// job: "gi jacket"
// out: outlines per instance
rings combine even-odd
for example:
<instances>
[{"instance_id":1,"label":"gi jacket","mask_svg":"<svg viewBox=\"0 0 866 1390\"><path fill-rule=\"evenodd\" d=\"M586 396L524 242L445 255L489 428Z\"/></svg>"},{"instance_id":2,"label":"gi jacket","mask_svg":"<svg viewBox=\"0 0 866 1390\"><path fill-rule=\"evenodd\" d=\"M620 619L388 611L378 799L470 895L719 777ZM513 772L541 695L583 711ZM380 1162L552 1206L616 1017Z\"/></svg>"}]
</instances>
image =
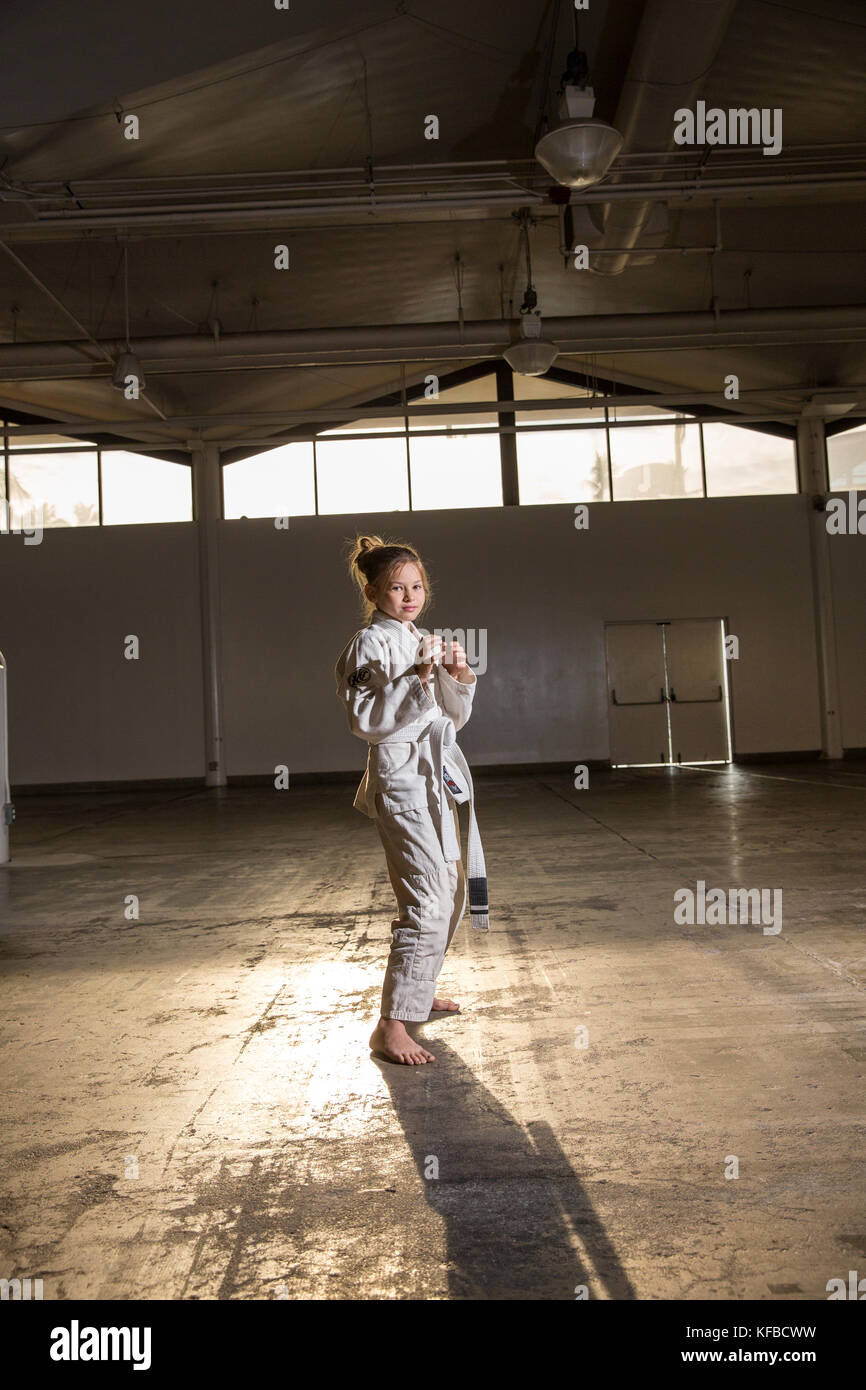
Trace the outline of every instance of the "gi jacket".
<instances>
[{"instance_id":1,"label":"gi jacket","mask_svg":"<svg viewBox=\"0 0 866 1390\"><path fill-rule=\"evenodd\" d=\"M459 682L440 666L433 666L426 690L415 670L422 638L414 624L402 622L375 609L367 626L356 633L340 656L335 669L337 693L346 710L350 731L369 743L367 767L354 799L354 807L372 818L427 806L441 825L443 770L436 766L442 749L428 735L444 718L452 720L455 732L469 720L477 682L474 672L471 684ZM454 780L456 801L468 800L460 765L466 766L461 752L457 759L444 750L444 775Z\"/></svg>"}]
</instances>

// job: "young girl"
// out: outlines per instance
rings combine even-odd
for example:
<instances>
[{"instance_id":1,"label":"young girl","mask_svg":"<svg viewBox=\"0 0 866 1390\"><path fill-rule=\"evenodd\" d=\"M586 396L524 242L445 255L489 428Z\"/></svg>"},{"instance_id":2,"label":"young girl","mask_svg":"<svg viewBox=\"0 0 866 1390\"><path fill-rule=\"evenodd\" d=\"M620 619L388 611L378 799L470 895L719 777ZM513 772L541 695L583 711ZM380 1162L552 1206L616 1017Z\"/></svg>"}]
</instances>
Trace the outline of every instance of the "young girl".
<instances>
[{"instance_id":1,"label":"young girl","mask_svg":"<svg viewBox=\"0 0 866 1390\"><path fill-rule=\"evenodd\" d=\"M486 869L474 812L474 791L470 771L454 735L469 719L477 682L460 643L417 631L415 623L431 600L431 587L423 563L413 547L385 542L379 537L359 536L350 559L350 569L364 596L367 624L349 641L335 668L337 693L346 710L351 732L369 743L367 767L353 805L376 822L399 912L391 927L392 940L382 995L381 1016L370 1040L371 1049L396 1062L414 1065L434 1060L434 1056L408 1035L406 1021L426 1021L431 1011L459 1011L453 1000L435 996L435 983L450 941L466 909L467 886L460 851L460 825L455 805L470 802L468 889L471 922L476 929L488 930Z\"/></svg>"}]
</instances>

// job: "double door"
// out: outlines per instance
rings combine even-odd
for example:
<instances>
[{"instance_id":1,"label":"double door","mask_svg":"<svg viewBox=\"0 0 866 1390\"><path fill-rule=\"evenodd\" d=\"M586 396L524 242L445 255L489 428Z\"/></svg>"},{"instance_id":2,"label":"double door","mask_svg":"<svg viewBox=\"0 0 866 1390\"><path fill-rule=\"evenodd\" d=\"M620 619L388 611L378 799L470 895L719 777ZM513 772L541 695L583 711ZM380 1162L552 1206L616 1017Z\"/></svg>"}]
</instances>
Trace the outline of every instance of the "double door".
<instances>
[{"instance_id":1,"label":"double door","mask_svg":"<svg viewBox=\"0 0 866 1390\"><path fill-rule=\"evenodd\" d=\"M650 622L620 622L607 624L605 629L611 762L615 766L684 763L728 762L732 759L723 619L685 619Z\"/></svg>"}]
</instances>

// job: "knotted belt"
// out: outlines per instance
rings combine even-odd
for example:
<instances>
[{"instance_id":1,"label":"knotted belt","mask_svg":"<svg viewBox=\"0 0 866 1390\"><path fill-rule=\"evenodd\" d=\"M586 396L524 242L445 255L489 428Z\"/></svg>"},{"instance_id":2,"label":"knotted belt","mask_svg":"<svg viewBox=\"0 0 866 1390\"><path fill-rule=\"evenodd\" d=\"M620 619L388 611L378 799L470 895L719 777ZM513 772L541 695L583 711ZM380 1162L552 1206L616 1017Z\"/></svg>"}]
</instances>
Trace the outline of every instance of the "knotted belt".
<instances>
[{"instance_id":1,"label":"knotted belt","mask_svg":"<svg viewBox=\"0 0 866 1390\"><path fill-rule=\"evenodd\" d=\"M471 926L478 930L489 930L489 915L486 865L474 808L474 787L469 766L456 740L456 729L452 719L445 715L426 725L417 724L396 731L376 743L414 742L429 738L440 811L438 831L445 860L461 859L461 850L446 798L446 784L445 753L447 748L450 760L464 778L470 807L469 826L467 879Z\"/></svg>"}]
</instances>

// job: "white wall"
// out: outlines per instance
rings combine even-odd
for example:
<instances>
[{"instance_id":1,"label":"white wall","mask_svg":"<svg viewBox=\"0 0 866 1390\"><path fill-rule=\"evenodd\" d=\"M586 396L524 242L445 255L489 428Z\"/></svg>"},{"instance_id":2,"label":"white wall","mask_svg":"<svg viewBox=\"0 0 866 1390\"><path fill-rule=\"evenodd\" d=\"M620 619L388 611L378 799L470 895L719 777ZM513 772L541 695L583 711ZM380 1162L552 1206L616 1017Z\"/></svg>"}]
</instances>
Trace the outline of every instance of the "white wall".
<instances>
[{"instance_id":1,"label":"white wall","mask_svg":"<svg viewBox=\"0 0 866 1390\"><path fill-rule=\"evenodd\" d=\"M193 524L48 529L39 545L25 546L23 536L0 534L0 646L9 664L10 775L13 785L202 776L202 688L196 538ZM140 660L124 659L124 638L130 633L140 638Z\"/></svg>"},{"instance_id":2,"label":"white wall","mask_svg":"<svg viewBox=\"0 0 866 1390\"><path fill-rule=\"evenodd\" d=\"M346 571L343 546L358 530L376 531L413 542L429 564L437 594L424 626L488 629L488 672L481 678L473 718L459 738L471 761L487 764L605 759L608 755L603 621L720 616L740 639L740 658L731 668L735 751L743 754L817 749L820 733L808 528L809 498L784 496L595 505L588 532L575 530L571 505L292 519L289 531L277 531L270 520L220 522L225 743L228 775L265 774L283 762L295 773L362 768L365 748L349 734L334 689L333 668L340 651L361 624L360 608ZM0 534L0 645L10 662L11 771L15 784L203 776L203 724L195 525L178 525L47 531L42 546L24 547L22 538ZM845 743L866 746L863 601L866 542L837 536L831 550L840 635ZM142 637L142 661L122 660L122 637L131 631Z\"/></svg>"}]
</instances>

